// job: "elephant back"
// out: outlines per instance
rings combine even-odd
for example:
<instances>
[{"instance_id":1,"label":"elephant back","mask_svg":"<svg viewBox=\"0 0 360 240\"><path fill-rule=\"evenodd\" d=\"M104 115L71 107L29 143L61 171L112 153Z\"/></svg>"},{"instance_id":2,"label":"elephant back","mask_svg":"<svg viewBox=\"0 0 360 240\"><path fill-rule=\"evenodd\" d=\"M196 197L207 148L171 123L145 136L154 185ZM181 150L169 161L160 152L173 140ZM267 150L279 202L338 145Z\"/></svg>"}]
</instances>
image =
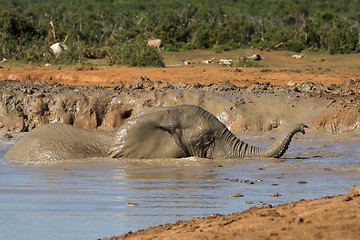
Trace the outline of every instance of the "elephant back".
<instances>
[{"instance_id":1,"label":"elephant back","mask_svg":"<svg viewBox=\"0 0 360 240\"><path fill-rule=\"evenodd\" d=\"M7 152L4 157L4 159L24 162L47 162L62 161L85 158L106 156L109 148L112 136L112 133L102 132L78 128L70 125L62 124L48 124L35 129L26 134L17 141Z\"/></svg>"}]
</instances>

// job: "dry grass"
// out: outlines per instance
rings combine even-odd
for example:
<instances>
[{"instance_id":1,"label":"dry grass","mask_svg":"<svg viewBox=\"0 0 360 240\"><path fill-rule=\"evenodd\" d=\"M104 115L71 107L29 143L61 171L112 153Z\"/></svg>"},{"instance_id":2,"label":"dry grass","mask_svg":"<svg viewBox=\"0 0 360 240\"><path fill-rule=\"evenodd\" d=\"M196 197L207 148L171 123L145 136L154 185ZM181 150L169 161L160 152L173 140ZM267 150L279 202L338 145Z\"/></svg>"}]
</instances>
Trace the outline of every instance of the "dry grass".
<instances>
[{"instance_id":1,"label":"dry grass","mask_svg":"<svg viewBox=\"0 0 360 240\"><path fill-rule=\"evenodd\" d=\"M231 59L236 60L246 56L250 56L254 54L260 54L262 59L259 65L260 67L273 69L283 69L306 71L313 73L323 73L324 71L337 73L341 72L353 74L360 74L360 54L356 53L343 55L332 55L325 53L303 53L304 57L300 59L293 59L292 57L295 53L287 51L271 51L256 49L238 49L240 50L218 52L209 50L191 50L176 52L171 52L165 51L161 52L166 66L182 66L185 60L189 61L196 66L206 66L202 61L210 59L214 59L214 63L210 65L213 67L220 65L217 62L221 59ZM40 65L31 63L26 64L19 62L10 61L5 63L0 63L0 68L8 68L21 67L29 65ZM97 59L95 60L87 60L85 65L96 66L107 66L106 60L102 59Z\"/></svg>"},{"instance_id":2,"label":"dry grass","mask_svg":"<svg viewBox=\"0 0 360 240\"><path fill-rule=\"evenodd\" d=\"M162 52L166 65L181 65L184 59L194 63L196 65L203 64L202 61L214 58L216 65L219 59L232 59L234 60L246 56L250 56L254 54L260 54L261 58L261 66L268 68L293 69L294 70L298 69L302 71L307 70L315 73L325 71L344 72L357 74L360 73L360 54L332 55L325 53L303 53L304 57L300 59L293 59L292 57L295 53L287 51L271 51L255 49L242 49L238 50L222 52L218 52L206 50L196 50L176 52Z\"/></svg>"}]
</instances>

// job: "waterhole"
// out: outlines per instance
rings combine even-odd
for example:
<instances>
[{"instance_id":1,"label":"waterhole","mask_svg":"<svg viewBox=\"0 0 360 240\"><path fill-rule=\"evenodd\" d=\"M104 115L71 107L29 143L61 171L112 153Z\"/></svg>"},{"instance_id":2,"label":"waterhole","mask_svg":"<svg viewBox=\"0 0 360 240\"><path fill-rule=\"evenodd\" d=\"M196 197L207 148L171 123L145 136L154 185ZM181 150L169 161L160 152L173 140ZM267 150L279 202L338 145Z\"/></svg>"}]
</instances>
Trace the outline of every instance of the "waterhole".
<instances>
[{"instance_id":1,"label":"waterhole","mask_svg":"<svg viewBox=\"0 0 360 240\"><path fill-rule=\"evenodd\" d=\"M29 240L52 239L93 239L120 234L160 224L210 215L215 213L226 214L244 210L254 206L275 205L306 199L346 193L349 187L360 184L360 141L359 134L343 134L337 135L308 134L296 136L284 157L280 159L222 160L210 160L197 158L140 160L136 159L90 159L85 161L51 164L28 164L5 161L1 157L16 139L0 140L0 239L25 239ZM241 139L258 146L265 146L272 141L270 134L240 134Z\"/></svg>"}]
</instances>

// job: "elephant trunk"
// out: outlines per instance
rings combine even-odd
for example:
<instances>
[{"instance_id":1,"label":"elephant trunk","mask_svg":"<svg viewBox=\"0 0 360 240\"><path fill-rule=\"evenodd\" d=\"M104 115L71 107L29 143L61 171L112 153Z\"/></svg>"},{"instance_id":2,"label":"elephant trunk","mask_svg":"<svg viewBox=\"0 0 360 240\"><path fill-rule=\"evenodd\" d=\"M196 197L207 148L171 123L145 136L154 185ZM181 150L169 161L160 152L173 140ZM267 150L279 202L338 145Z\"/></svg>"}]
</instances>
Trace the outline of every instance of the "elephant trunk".
<instances>
[{"instance_id":1,"label":"elephant trunk","mask_svg":"<svg viewBox=\"0 0 360 240\"><path fill-rule=\"evenodd\" d=\"M209 158L245 158L258 157L279 158L283 155L288 148L293 137L296 133L301 132L305 135L305 128L309 128L304 124L297 124L287 131L286 130L284 136L279 138L279 140L275 142L270 146L266 148L261 148L250 145L244 142L239 139L229 131L224 131L221 135L220 139L224 140L214 145L219 145L220 150L216 148L213 155Z\"/></svg>"},{"instance_id":2,"label":"elephant trunk","mask_svg":"<svg viewBox=\"0 0 360 240\"><path fill-rule=\"evenodd\" d=\"M270 146L266 148L259 148L248 145L244 146L244 150L242 156L243 157L247 158L248 157L263 157L276 158L280 158L285 152L288 148L292 139L292 138L296 133L301 132L305 135L305 128L309 127L304 124L297 124L290 129L290 131L286 131L285 135L282 137L277 141Z\"/></svg>"}]
</instances>

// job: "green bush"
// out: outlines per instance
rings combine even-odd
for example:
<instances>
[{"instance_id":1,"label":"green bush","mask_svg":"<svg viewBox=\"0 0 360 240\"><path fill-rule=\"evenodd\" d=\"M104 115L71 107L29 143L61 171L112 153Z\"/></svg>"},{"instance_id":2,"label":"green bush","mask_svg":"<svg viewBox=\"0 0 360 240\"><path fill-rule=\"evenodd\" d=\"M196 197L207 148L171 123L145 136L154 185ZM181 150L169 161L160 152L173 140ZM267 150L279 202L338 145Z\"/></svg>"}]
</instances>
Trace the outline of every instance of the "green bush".
<instances>
[{"instance_id":1,"label":"green bush","mask_svg":"<svg viewBox=\"0 0 360 240\"><path fill-rule=\"evenodd\" d=\"M50 63L58 65L69 65L84 64L85 62L84 51L75 44L74 44L68 43L70 44L67 44L68 49L57 56L56 56L49 51L48 52L48 53L44 59L47 63Z\"/></svg>"},{"instance_id":2,"label":"green bush","mask_svg":"<svg viewBox=\"0 0 360 240\"><path fill-rule=\"evenodd\" d=\"M327 51L333 54L354 52L359 50L360 15L358 10L360 6L360 1L316 0L299 0L295 1L283 0L265 0L239 1L231 0L213 1L195 0L191 1L173 0L124 1L103 0L73 1L69 0L47 1L19 0L14 1L0 1L0 56L19 61L76 63L95 58L108 59L109 64L125 64L133 66L162 66L163 62L159 53L146 47L143 43L149 38L159 38L163 40L165 50L172 51L191 49L205 49L232 50L249 46L276 49L286 49L297 52L310 49L314 51ZM52 43L63 40L66 35L70 35L67 44L71 50L56 58L47 54ZM56 38L51 34L50 21L55 25Z\"/></svg>"},{"instance_id":3,"label":"green bush","mask_svg":"<svg viewBox=\"0 0 360 240\"><path fill-rule=\"evenodd\" d=\"M28 18L22 16L18 13L12 10L2 10L0 13L0 31L2 34L2 36L8 38L8 40L12 40L16 41L20 44L25 44L29 41L39 36L39 34L33 21Z\"/></svg>"},{"instance_id":4,"label":"green bush","mask_svg":"<svg viewBox=\"0 0 360 240\"><path fill-rule=\"evenodd\" d=\"M18 13L12 10L0 10L0 48L2 51L2 57L11 58L18 60L26 60L31 59L35 52L32 48L37 42L41 38L41 34L36 27L34 22L27 18L22 16Z\"/></svg>"},{"instance_id":5,"label":"green bush","mask_svg":"<svg viewBox=\"0 0 360 240\"><path fill-rule=\"evenodd\" d=\"M147 46L146 42L138 41L132 41L117 45L109 49L107 57L109 65L126 65L134 67L145 67L149 66L154 67L164 67L165 65L162 57L159 52L159 50L153 47Z\"/></svg>"},{"instance_id":6,"label":"green bush","mask_svg":"<svg viewBox=\"0 0 360 240\"><path fill-rule=\"evenodd\" d=\"M298 40L290 40L285 43L285 47L286 49L291 51L300 53L305 47L303 43Z\"/></svg>"}]
</instances>

